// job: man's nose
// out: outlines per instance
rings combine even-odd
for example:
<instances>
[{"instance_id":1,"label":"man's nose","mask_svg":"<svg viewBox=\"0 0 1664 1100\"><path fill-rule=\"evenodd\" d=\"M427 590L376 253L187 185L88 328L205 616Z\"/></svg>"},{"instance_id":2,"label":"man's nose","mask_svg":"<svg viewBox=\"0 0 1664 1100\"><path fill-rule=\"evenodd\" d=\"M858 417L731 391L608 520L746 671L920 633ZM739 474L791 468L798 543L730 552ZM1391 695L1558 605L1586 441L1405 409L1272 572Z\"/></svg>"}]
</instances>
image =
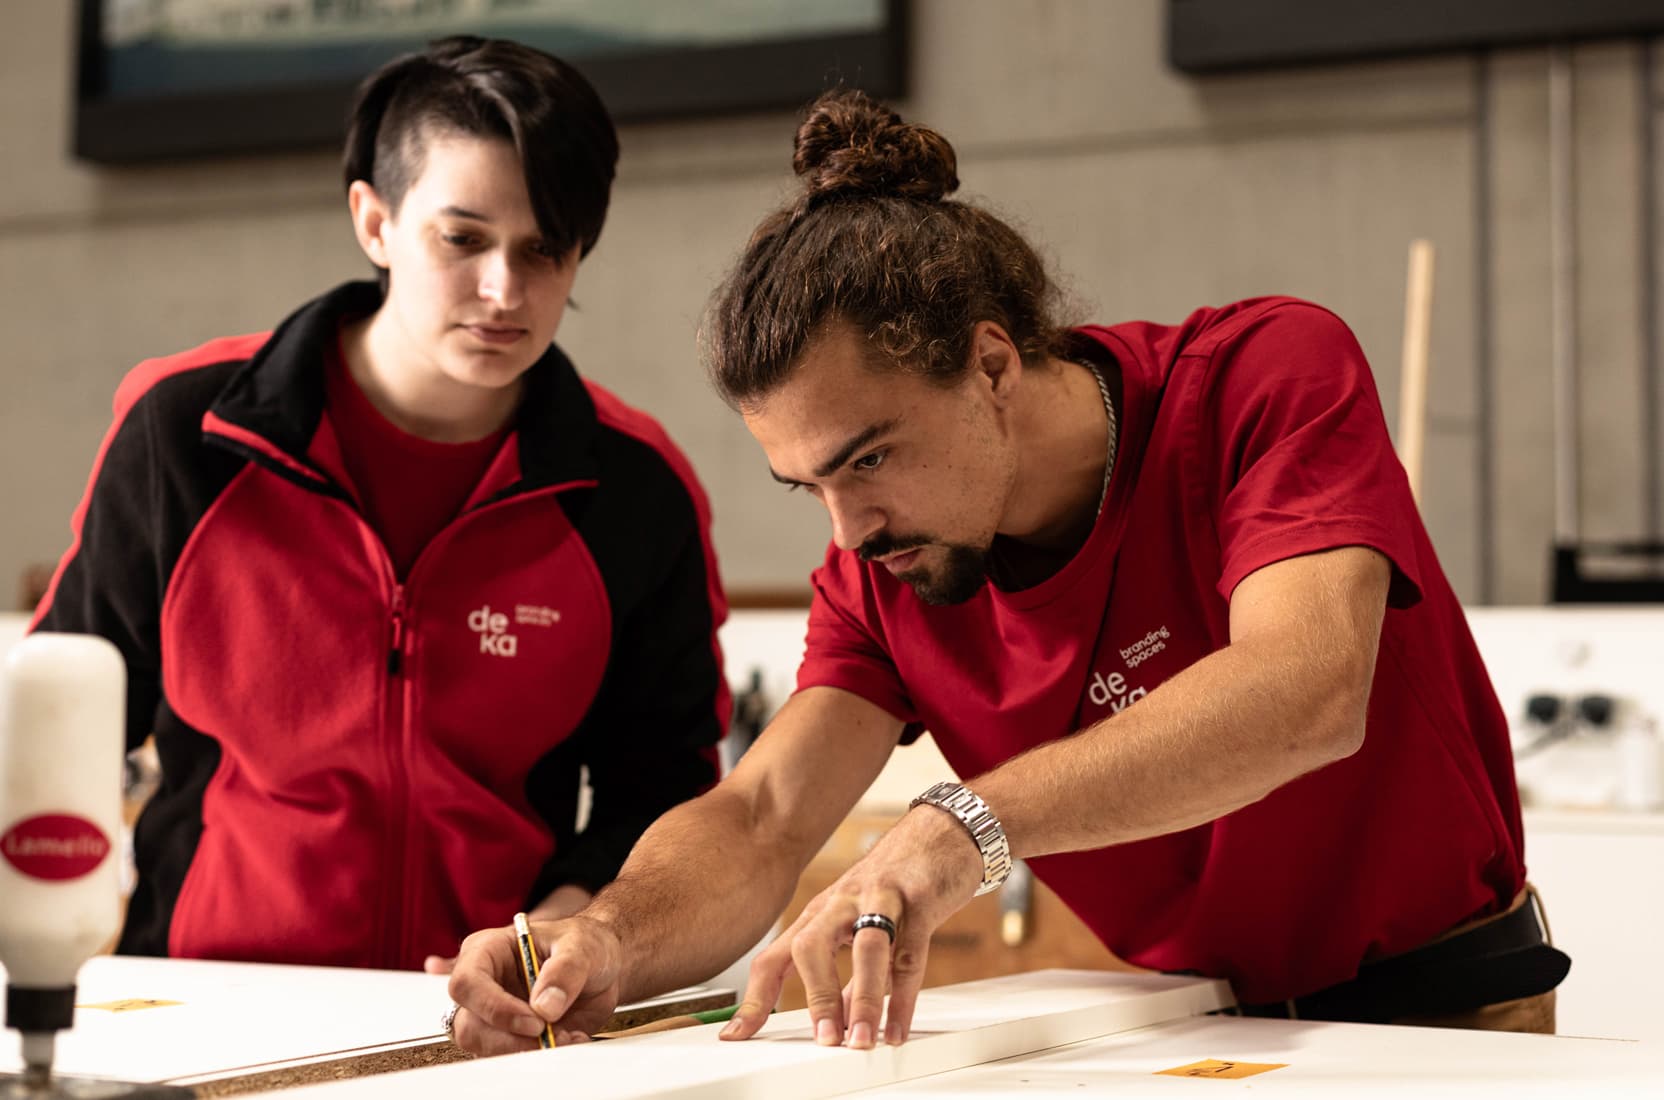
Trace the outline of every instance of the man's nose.
<instances>
[{"instance_id":1,"label":"man's nose","mask_svg":"<svg viewBox=\"0 0 1664 1100\"><path fill-rule=\"evenodd\" d=\"M885 521L881 510L854 497L829 490L824 490L823 500L828 510L832 525L834 542L840 549L851 551L859 549L867 540L882 530Z\"/></svg>"}]
</instances>

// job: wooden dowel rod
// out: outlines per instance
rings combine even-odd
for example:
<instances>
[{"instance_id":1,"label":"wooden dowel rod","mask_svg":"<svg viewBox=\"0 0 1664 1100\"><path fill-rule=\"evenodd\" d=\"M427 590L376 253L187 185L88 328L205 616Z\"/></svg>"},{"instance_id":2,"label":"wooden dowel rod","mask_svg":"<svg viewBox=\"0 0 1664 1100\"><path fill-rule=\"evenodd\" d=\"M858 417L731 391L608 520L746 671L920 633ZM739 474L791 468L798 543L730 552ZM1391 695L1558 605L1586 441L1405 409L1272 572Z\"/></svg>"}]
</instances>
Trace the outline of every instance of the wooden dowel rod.
<instances>
[{"instance_id":1,"label":"wooden dowel rod","mask_svg":"<svg viewBox=\"0 0 1664 1100\"><path fill-rule=\"evenodd\" d=\"M1412 494L1419 508L1422 496L1429 361L1430 319L1434 272L1434 248L1430 241L1419 239L1411 242L1409 251L1402 361L1398 440L1399 455L1407 473Z\"/></svg>"}]
</instances>

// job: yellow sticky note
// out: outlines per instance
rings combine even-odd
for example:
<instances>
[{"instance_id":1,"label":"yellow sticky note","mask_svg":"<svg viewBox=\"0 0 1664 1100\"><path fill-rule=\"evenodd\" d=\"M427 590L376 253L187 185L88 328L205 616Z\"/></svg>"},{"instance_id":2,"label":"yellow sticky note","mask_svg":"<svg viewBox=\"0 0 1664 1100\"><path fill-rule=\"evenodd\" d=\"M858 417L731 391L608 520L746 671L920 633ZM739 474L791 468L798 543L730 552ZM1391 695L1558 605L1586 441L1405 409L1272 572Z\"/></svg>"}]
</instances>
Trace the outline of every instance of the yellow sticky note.
<instances>
[{"instance_id":1,"label":"yellow sticky note","mask_svg":"<svg viewBox=\"0 0 1664 1100\"><path fill-rule=\"evenodd\" d=\"M1244 1078L1284 1067L1287 1064L1270 1064L1206 1059L1188 1065L1157 1071L1157 1075L1167 1075L1202 1078Z\"/></svg>"},{"instance_id":2,"label":"yellow sticky note","mask_svg":"<svg viewBox=\"0 0 1664 1100\"><path fill-rule=\"evenodd\" d=\"M76 1008L96 1009L114 1012L124 1012L159 1007L178 1005L182 1003L170 1000L130 998L121 1000L100 1003L80 1004Z\"/></svg>"}]
</instances>

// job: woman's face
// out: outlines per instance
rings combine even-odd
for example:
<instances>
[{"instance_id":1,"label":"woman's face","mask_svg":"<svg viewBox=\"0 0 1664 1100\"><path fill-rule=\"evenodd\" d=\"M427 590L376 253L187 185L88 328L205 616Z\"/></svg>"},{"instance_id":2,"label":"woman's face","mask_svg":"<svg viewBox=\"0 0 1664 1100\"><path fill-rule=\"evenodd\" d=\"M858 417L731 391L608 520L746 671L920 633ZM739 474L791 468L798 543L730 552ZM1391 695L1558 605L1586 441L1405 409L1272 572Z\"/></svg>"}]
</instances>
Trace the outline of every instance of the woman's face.
<instances>
[{"instance_id":1,"label":"woman's face","mask_svg":"<svg viewBox=\"0 0 1664 1100\"><path fill-rule=\"evenodd\" d=\"M427 135L420 175L408 189L396 213L386 211L369 236L367 251L389 274L385 305L402 336L402 367L436 370L457 383L498 389L513 384L551 345L565 310L578 268L578 248L557 255L543 236L530 203L518 154L506 140L443 133Z\"/></svg>"}]
</instances>

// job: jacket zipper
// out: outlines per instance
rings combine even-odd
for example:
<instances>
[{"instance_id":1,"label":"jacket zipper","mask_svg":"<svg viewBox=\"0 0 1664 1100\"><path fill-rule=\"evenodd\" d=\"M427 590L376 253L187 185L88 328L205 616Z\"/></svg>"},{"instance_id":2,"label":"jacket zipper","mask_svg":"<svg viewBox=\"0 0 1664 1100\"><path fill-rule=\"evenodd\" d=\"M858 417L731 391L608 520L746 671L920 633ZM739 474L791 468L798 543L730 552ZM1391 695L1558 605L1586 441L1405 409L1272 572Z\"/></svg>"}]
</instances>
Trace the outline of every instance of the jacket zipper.
<instances>
[{"instance_id":1,"label":"jacket zipper","mask_svg":"<svg viewBox=\"0 0 1664 1100\"><path fill-rule=\"evenodd\" d=\"M391 635L387 666L388 676L397 677L402 674L403 664L404 623L405 609L405 587L401 584L395 583L391 614Z\"/></svg>"},{"instance_id":2,"label":"jacket zipper","mask_svg":"<svg viewBox=\"0 0 1664 1100\"><path fill-rule=\"evenodd\" d=\"M249 442L209 430L207 440L240 455L295 484L343 504L368 533L372 543L380 549L379 564L392 589L380 730L388 788L382 850L390 856L397 852L396 872L383 872L380 904L377 908L375 943L381 945L381 967L398 970L405 962L408 931L397 901L408 893L408 846L404 839L409 798L406 771L400 758L407 738L405 696L407 681L404 675L407 607L406 585L398 583L390 555L349 493L326 476L278 451Z\"/></svg>"},{"instance_id":3,"label":"jacket zipper","mask_svg":"<svg viewBox=\"0 0 1664 1100\"><path fill-rule=\"evenodd\" d=\"M416 860L417 848L410 841L416 825L409 820L410 804L406 763L413 748L409 709L404 703L407 690L415 690L403 673L408 658L404 652L408 591L412 590L434 548L454 535L458 528L484 512L514 505L535 497L575 488L592 486L595 482L573 482L542 487L529 493L493 499L455 517L438 531L413 561L402 585L394 579L388 693L390 703L387 716L389 777L392 787L386 817L389 827L385 843L389 856L388 866L398 868L399 882L389 883L380 918L396 929L396 935L381 935L389 953L385 966L390 969L403 968L410 952L411 927L402 914L419 912L420 900L412 895L423 871ZM390 556L387 560L388 574L393 575Z\"/></svg>"},{"instance_id":4,"label":"jacket zipper","mask_svg":"<svg viewBox=\"0 0 1664 1100\"><path fill-rule=\"evenodd\" d=\"M406 693L409 685L403 673L405 635L406 587L394 577L390 617L390 632L382 739L389 786L388 797L391 804L384 816L384 851L399 854L396 861L389 860L389 866L400 868L398 879L386 881L379 919L383 929L377 940L385 953L382 964L386 969L401 969L406 963L407 924L402 915L400 901L407 891L409 845L406 835L409 797L407 767L404 757L407 734ZM389 556L385 562L388 573L392 574L392 564Z\"/></svg>"}]
</instances>

